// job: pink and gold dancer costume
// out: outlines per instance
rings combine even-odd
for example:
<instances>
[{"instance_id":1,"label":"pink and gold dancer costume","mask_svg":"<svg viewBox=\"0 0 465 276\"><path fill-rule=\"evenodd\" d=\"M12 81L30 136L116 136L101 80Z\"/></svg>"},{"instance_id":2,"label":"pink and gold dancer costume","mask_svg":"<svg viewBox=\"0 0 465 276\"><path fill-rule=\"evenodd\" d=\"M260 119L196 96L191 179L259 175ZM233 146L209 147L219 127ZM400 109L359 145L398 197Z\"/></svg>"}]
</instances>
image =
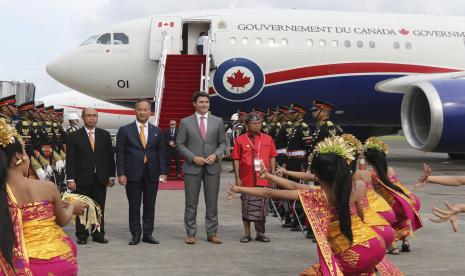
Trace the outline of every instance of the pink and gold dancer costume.
<instances>
[{"instance_id":1,"label":"pink and gold dancer costume","mask_svg":"<svg viewBox=\"0 0 465 276\"><path fill-rule=\"evenodd\" d=\"M419 198L400 183L397 175L389 176L390 181L395 185L402 189L406 195L392 189L383 183L375 171L370 171L373 182L373 186L377 193L381 195L389 204L392 208L395 214L395 221L390 225L394 228L396 240L400 240L414 234L412 233L423 226L418 212L421 206Z\"/></svg>"},{"instance_id":2,"label":"pink and gold dancer costume","mask_svg":"<svg viewBox=\"0 0 465 276\"><path fill-rule=\"evenodd\" d=\"M7 185L9 211L12 219L14 229L15 241L15 245L13 249L13 267L11 267L0 253L0 275L32 275L36 276L65 275L77 275L78 268L76 259L77 251L76 247L74 243L55 222L54 210L54 204L48 201L36 202L20 205L18 204L12 192Z\"/></svg>"},{"instance_id":3,"label":"pink and gold dancer costume","mask_svg":"<svg viewBox=\"0 0 465 276\"><path fill-rule=\"evenodd\" d=\"M329 206L323 191L319 189L313 190L303 190L299 192L299 197L310 223L316 238L318 245L318 249L319 263L302 272L301 275L322 275L326 276L343 275L373 275L376 269L383 275L402 275L402 273L385 258L386 246L384 240L373 231L371 227L364 223L358 215L356 210L355 205L351 205L351 216L353 239L352 245L348 240L340 231L339 220L336 209Z\"/></svg>"}]
</instances>

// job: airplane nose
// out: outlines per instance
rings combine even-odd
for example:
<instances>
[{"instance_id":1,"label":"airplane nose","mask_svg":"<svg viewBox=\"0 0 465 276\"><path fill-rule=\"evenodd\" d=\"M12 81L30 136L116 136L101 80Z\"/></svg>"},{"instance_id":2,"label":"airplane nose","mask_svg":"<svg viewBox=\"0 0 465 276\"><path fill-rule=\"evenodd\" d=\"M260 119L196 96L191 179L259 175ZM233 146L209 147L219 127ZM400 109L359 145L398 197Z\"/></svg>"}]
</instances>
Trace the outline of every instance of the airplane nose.
<instances>
[{"instance_id":1,"label":"airplane nose","mask_svg":"<svg viewBox=\"0 0 465 276\"><path fill-rule=\"evenodd\" d=\"M62 54L52 59L46 66L46 72L56 80L61 83L67 86L71 86L72 84L72 64L71 55L67 54Z\"/></svg>"}]
</instances>

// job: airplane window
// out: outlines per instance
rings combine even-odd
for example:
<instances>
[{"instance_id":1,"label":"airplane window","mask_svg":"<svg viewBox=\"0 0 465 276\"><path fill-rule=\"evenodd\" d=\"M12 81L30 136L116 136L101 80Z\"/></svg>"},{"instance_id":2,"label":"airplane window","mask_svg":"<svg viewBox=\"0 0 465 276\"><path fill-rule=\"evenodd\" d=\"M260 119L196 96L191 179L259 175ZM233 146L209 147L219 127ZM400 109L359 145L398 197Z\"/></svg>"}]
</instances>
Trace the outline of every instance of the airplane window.
<instances>
[{"instance_id":1,"label":"airplane window","mask_svg":"<svg viewBox=\"0 0 465 276\"><path fill-rule=\"evenodd\" d=\"M370 41L369 43L369 47L371 48L375 48L375 42L374 41Z\"/></svg>"},{"instance_id":2,"label":"airplane window","mask_svg":"<svg viewBox=\"0 0 465 276\"><path fill-rule=\"evenodd\" d=\"M118 45L129 44L129 39L127 35L123 33L114 33L113 36L113 44Z\"/></svg>"},{"instance_id":3,"label":"airplane window","mask_svg":"<svg viewBox=\"0 0 465 276\"><path fill-rule=\"evenodd\" d=\"M405 46L407 50L411 50L412 48L412 43L410 42L406 42Z\"/></svg>"},{"instance_id":4,"label":"airplane window","mask_svg":"<svg viewBox=\"0 0 465 276\"><path fill-rule=\"evenodd\" d=\"M231 37L230 40L230 44L235 45L237 43L237 39L235 37Z\"/></svg>"},{"instance_id":5,"label":"airplane window","mask_svg":"<svg viewBox=\"0 0 465 276\"><path fill-rule=\"evenodd\" d=\"M288 45L288 40L286 38L282 38L281 41L281 45L286 46Z\"/></svg>"},{"instance_id":6,"label":"airplane window","mask_svg":"<svg viewBox=\"0 0 465 276\"><path fill-rule=\"evenodd\" d=\"M363 42L361 41L357 41L357 46L358 48L362 48L363 46Z\"/></svg>"},{"instance_id":7,"label":"airplane window","mask_svg":"<svg viewBox=\"0 0 465 276\"><path fill-rule=\"evenodd\" d=\"M321 39L319 43L320 47L325 47L326 45L326 41L322 39L322 41Z\"/></svg>"},{"instance_id":8,"label":"airplane window","mask_svg":"<svg viewBox=\"0 0 465 276\"><path fill-rule=\"evenodd\" d=\"M395 49L399 49L400 47L400 43L399 42L395 42L394 41L393 46Z\"/></svg>"},{"instance_id":9,"label":"airplane window","mask_svg":"<svg viewBox=\"0 0 465 276\"><path fill-rule=\"evenodd\" d=\"M248 39L249 38L246 37L242 38L242 43L243 45L247 45L248 43Z\"/></svg>"},{"instance_id":10,"label":"airplane window","mask_svg":"<svg viewBox=\"0 0 465 276\"><path fill-rule=\"evenodd\" d=\"M313 47L313 40L309 39L307 41L307 46L312 47Z\"/></svg>"},{"instance_id":11,"label":"airplane window","mask_svg":"<svg viewBox=\"0 0 465 276\"><path fill-rule=\"evenodd\" d=\"M262 39L260 38L256 38L255 42L257 45L261 45L262 43Z\"/></svg>"},{"instance_id":12,"label":"airplane window","mask_svg":"<svg viewBox=\"0 0 465 276\"><path fill-rule=\"evenodd\" d=\"M332 43L332 44L334 47L338 47L338 41L337 40L333 40Z\"/></svg>"},{"instance_id":13,"label":"airplane window","mask_svg":"<svg viewBox=\"0 0 465 276\"><path fill-rule=\"evenodd\" d=\"M349 40L345 40L344 43L345 47L347 48L351 47L351 42Z\"/></svg>"},{"instance_id":14,"label":"airplane window","mask_svg":"<svg viewBox=\"0 0 465 276\"><path fill-rule=\"evenodd\" d=\"M268 40L268 44L269 46L273 46L275 44L275 40L273 38L269 38Z\"/></svg>"},{"instance_id":15,"label":"airplane window","mask_svg":"<svg viewBox=\"0 0 465 276\"><path fill-rule=\"evenodd\" d=\"M110 33L106 33L102 35L96 40L97 44L110 45L111 43L111 37Z\"/></svg>"},{"instance_id":16,"label":"airplane window","mask_svg":"<svg viewBox=\"0 0 465 276\"><path fill-rule=\"evenodd\" d=\"M89 44L93 44L95 43L97 38L100 35L92 35L79 45L80 46L88 45Z\"/></svg>"}]
</instances>

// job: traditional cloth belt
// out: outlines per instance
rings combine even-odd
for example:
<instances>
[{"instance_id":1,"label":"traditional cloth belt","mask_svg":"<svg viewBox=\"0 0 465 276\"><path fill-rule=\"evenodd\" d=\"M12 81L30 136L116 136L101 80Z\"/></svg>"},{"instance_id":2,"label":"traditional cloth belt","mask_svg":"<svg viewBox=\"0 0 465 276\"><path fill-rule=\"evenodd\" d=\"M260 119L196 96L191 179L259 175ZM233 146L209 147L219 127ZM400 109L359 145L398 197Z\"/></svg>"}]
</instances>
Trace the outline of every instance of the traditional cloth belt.
<instances>
[{"instance_id":1,"label":"traditional cloth belt","mask_svg":"<svg viewBox=\"0 0 465 276\"><path fill-rule=\"evenodd\" d=\"M277 154L287 154L287 149L285 148L281 149L279 149L277 150Z\"/></svg>"},{"instance_id":2,"label":"traditional cloth belt","mask_svg":"<svg viewBox=\"0 0 465 276\"><path fill-rule=\"evenodd\" d=\"M288 156L293 157L301 157L305 156L306 153L305 150L298 150L296 151L292 151L288 152Z\"/></svg>"}]
</instances>

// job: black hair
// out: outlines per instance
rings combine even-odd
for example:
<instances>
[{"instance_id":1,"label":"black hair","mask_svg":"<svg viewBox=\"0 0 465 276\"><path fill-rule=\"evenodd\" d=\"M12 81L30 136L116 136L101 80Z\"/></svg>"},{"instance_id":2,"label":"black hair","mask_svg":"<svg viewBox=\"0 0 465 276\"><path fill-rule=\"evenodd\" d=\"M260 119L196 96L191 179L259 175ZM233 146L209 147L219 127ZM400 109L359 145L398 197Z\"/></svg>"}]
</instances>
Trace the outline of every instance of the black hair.
<instances>
[{"instance_id":1,"label":"black hair","mask_svg":"<svg viewBox=\"0 0 465 276\"><path fill-rule=\"evenodd\" d=\"M311 165L311 171L320 179L329 185L329 188L333 191L333 195L335 200L335 206L337 210L339 221L339 225L341 232L352 244L353 240L353 235L351 227L350 198L352 191L352 177L349 166L343 157L335 154L318 154L314 156Z\"/></svg>"},{"instance_id":2,"label":"black hair","mask_svg":"<svg viewBox=\"0 0 465 276\"><path fill-rule=\"evenodd\" d=\"M138 99L135 103L135 107L138 103L143 102L145 102L149 104L149 106L151 106L152 102L151 100L144 98L140 98L142 99Z\"/></svg>"},{"instance_id":3,"label":"black hair","mask_svg":"<svg viewBox=\"0 0 465 276\"><path fill-rule=\"evenodd\" d=\"M196 103L198 98L201 97L205 97L209 99L210 101L210 95L207 93L203 91L196 91L194 94L192 99L194 103Z\"/></svg>"},{"instance_id":4,"label":"black hair","mask_svg":"<svg viewBox=\"0 0 465 276\"><path fill-rule=\"evenodd\" d=\"M0 223L0 249L2 254L10 266L13 266L12 260L13 256L14 236L13 224L12 221L8 206L8 201L7 188L6 186L8 169L12 159L15 154L23 152L23 147L21 143L15 138L15 142L10 144L4 148L0 146Z\"/></svg>"},{"instance_id":5,"label":"black hair","mask_svg":"<svg viewBox=\"0 0 465 276\"><path fill-rule=\"evenodd\" d=\"M389 179L388 174L388 166L386 156L386 154L379 150L370 148L366 150L364 154L366 159L371 165L374 169L382 182L387 186L392 189L407 196L401 188L396 185Z\"/></svg>"}]
</instances>

